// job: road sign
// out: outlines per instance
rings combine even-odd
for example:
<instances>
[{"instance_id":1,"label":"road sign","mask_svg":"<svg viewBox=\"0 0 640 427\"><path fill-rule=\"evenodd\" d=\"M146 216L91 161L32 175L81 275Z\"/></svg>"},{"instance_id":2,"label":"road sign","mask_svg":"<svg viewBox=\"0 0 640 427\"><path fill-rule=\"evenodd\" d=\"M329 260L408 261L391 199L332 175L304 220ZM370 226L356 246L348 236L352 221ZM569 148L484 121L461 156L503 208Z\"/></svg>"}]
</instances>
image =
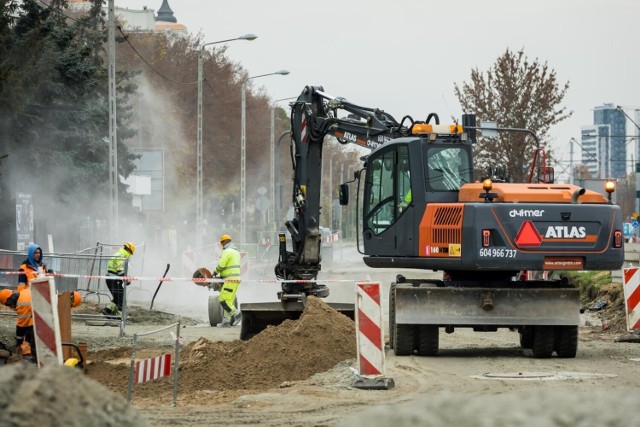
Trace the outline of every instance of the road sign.
<instances>
[{"instance_id":1,"label":"road sign","mask_svg":"<svg viewBox=\"0 0 640 427\"><path fill-rule=\"evenodd\" d=\"M269 206L270 201L267 197L263 196L259 196L256 200L255 204L258 211L263 212L267 210Z\"/></svg>"},{"instance_id":2,"label":"road sign","mask_svg":"<svg viewBox=\"0 0 640 427\"><path fill-rule=\"evenodd\" d=\"M632 223L632 226L635 228L637 228L639 224L638 220L634 220Z\"/></svg>"},{"instance_id":3,"label":"road sign","mask_svg":"<svg viewBox=\"0 0 640 427\"><path fill-rule=\"evenodd\" d=\"M632 223L625 223L627 222L623 223L623 233L625 237L626 238L627 238L631 237L632 233Z\"/></svg>"},{"instance_id":4,"label":"road sign","mask_svg":"<svg viewBox=\"0 0 640 427\"><path fill-rule=\"evenodd\" d=\"M266 189L264 186L262 186L257 189L257 193L262 196L265 195L267 190Z\"/></svg>"}]
</instances>

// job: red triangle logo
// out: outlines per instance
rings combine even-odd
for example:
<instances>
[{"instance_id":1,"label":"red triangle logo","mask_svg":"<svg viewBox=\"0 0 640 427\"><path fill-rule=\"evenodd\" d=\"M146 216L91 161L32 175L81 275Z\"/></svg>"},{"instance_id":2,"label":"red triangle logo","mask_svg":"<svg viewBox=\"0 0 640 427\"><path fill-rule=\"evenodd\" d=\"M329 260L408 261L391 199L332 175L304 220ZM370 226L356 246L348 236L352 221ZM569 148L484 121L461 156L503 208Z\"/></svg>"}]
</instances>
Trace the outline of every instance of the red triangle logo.
<instances>
[{"instance_id":1,"label":"red triangle logo","mask_svg":"<svg viewBox=\"0 0 640 427\"><path fill-rule=\"evenodd\" d=\"M532 221L524 221L521 226L520 230L519 230L515 239L516 244L521 247L537 247L541 245L542 239L540 235L534 225Z\"/></svg>"}]
</instances>

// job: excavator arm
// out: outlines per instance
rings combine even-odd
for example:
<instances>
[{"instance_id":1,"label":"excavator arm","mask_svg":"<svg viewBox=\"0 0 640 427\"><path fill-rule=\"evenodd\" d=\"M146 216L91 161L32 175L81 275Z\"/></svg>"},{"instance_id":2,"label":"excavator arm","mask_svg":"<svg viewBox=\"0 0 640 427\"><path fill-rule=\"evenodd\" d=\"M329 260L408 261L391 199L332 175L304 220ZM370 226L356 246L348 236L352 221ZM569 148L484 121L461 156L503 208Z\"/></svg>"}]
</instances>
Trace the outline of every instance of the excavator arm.
<instances>
[{"instance_id":1,"label":"excavator arm","mask_svg":"<svg viewBox=\"0 0 640 427\"><path fill-rule=\"evenodd\" d=\"M353 104L342 98L331 96L324 92L322 87L307 86L292 105L291 120L291 154L294 172L293 181L293 196L294 218L284 223L292 238L292 251L287 251L284 237L280 237L280 258L275 270L276 276L282 280L315 280L321 268L320 198L321 192L322 156L323 143L326 136L334 136L340 143L347 144L352 143L366 148L373 149L395 138L408 135L414 120L407 116L399 123L390 114L378 109L364 107ZM307 295L317 295L317 286L313 284L301 284L287 283L283 285L283 292L301 292ZM338 117L340 112L346 112L345 117Z\"/></svg>"}]
</instances>

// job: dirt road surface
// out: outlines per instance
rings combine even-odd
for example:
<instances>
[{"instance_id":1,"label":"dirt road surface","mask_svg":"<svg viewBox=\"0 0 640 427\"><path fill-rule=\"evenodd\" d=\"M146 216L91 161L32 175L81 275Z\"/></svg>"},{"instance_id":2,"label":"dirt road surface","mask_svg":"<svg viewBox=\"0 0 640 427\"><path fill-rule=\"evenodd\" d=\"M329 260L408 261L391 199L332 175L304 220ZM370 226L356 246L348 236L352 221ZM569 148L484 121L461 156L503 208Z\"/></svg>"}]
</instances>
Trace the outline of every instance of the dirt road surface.
<instances>
[{"instance_id":1,"label":"dirt road surface","mask_svg":"<svg viewBox=\"0 0 640 427\"><path fill-rule=\"evenodd\" d=\"M507 330L483 333L462 329L450 334L440 333L440 354L436 357L394 356L392 350L386 349L386 376L394 380L396 386L389 390L362 390L351 387L354 377L350 367L358 367L354 356L303 379L283 380L267 388L259 387L252 391L247 383L236 387L226 381L225 372L254 350L237 342L239 328L211 328L206 323L206 299L200 298L188 307L179 309L180 314L195 319L186 321L181 331L184 359L200 338L206 338L207 352L219 359L209 361L218 379L212 382L208 389L188 390L181 383L176 407L171 407L169 391L166 386L151 398L134 398L133 404L152 425L203 426L225 425L298 426L407 426L411 425L510 426L640 426L640 344L613 342L619 334L603 332L601 325L591 317L581 328L578 353L576 359L534 359L529 351L520 349L518 334ZM337 255L330 271L323 271L323 279L379 280L384 286L383 303L385 319L388 286L399 271L374 270L366 268L353 251ZM91 327L74 321L73 332L75 340L87 340L97 359L100 349L129 345L132 333L153 329L148 323L127 325L127 336L119 338L119 329L114 327ZM254 293L259 301L270 300L262 284L243 283L239 301L251 302ZM332 286L331 301L350 302L354 300L353 284L339 282ZM304 352L296 350L291 365L318 363ZM281 335L274 353L285 354L288 347L294 347L287 335ZM164 311L171 311L165 299L158 307ZM417 273L404 271L406 277L415 277ZM269 369L267 365L261 371L269 378ZM125 375L123 370L114 370L113 375ZM111 389L123 395L122 391L112 384ZM264 360L272 355L264 348ZM229 353L219 353L226 344Z\"/></svg>"}]
</instances>

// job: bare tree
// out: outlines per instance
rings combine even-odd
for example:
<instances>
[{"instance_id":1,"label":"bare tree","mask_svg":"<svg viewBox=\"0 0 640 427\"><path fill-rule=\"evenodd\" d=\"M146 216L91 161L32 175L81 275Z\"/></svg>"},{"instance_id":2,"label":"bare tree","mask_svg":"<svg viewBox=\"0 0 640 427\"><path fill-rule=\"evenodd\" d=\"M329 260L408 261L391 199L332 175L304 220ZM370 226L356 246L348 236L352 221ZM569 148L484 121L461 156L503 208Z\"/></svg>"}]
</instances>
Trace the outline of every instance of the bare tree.
<instances>
[{"instance_id":1,"label":"bare tree","mask_svg":"<svg viewBox=\"0 0 640 427\"><path fill-rule=\"evenodd\" d=\"M543 143L551 126L569 117L573 113L560 105L569 87L569 82L559 85L555 72L545 63L540 63L537 58L531 62L521 50L515 53L507 49L487 72L481 72L476 68L472 70L469 82L465 82L460 86L454 84L456 94L464 112L476 114L478 119L496 121L499 127L526 128L536 133ZM536 145L535 141L524 133L502 132L498 138L480 138L476 150L477 168L500 165L506 166L513 181L522 183L526 180Z\"/></svg>"}]
</instances>

